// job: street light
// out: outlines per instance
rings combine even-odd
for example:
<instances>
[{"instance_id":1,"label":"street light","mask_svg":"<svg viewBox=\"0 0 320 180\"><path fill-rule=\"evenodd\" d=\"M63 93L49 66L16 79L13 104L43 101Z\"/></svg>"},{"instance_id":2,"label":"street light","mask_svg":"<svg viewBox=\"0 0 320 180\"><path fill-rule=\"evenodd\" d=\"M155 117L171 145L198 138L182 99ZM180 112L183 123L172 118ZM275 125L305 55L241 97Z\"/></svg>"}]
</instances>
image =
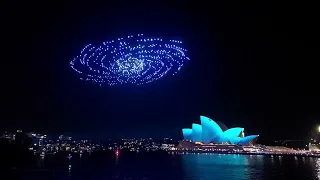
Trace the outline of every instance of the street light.
<instances>
[{"instance_id":1,"label":"street light","mask_svg":"<svg viewBox=\"0 0 320 180\"><path fill-rule=\"evenodd\" d=\"M318 131L320 134L320 124L318 127Z\"/></svg>"}]
</instances>

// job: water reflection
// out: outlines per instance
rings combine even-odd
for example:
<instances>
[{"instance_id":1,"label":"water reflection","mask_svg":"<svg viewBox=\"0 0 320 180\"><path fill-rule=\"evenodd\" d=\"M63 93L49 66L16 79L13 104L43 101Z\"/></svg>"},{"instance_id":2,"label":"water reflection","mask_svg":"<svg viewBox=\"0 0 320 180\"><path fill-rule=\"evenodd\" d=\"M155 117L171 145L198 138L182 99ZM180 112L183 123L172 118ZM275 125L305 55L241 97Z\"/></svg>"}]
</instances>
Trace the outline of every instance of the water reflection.
<instances>
[{"instance_id":1,"label":"water reflection","mask_svg":"<svg viewBox=\"0 0 320 180\"><path fill-rule=\"evenodd\" d=\"M117 156L113 154L112 157L100 155L96 156L84 156L81 158L74 155L73 159L66 158L66 155L59 157L57 156L49 158L46 156L45 161L40 156L38 159L39 164L38 169L41 169L45 172L36 171L32 173L28 172L30 179L37 180L49 179L42 177L41 173L45 173L49 176L53 175L58 179L82 180L87 179L124 179L139 180L144 179L149 180L168 180L172 179L177 180L213 180L217 179L228 180L270 180L283 179L320 180L320 158L316 158L293 156L274 156L252 155L253 156L232 154L226 155L220 154L198 154L168 155L130 155L122 154ZM20 177L26 177L26 173Z\"/></svg>"},{"instance_id":2,"label":"water reflection","mask_svg":"<svg viewBox=\"0 0 320 180\"><path fill-rule=\"evenodd\" d=\"M196 180L201 179L248 179L248 175L247 168L250 163L251 163L250 156L236 155L218 155L214 154L204 155L206 154L196 155L191 154L189 155L184 155L182 156L184 172L186 179L192 179ZM224 171L226 173L220 173Z\"/></svg>"},{"instance_id":3,"label":"water reflection","mask_svg":"<svg viewBox=\"0 0 320 180\"><path fill-rule=\"evenodd\" d=\"M118 164L119 158L119 153L116 153L115 158L115 164Z\"/></svg>"},{"instance_id":4,"label":"water reflection","mask_svg":"<svg viewBox=\"0 0 320 180\"><path fill-rule=\"evenodd\" d=\"M183 162L182 166L185 179L196 180L201 179L206 180L225 179L223 180L254 179L254 180L261 179L271 180L280 179L300 179L304 180L311 179L316 179L320 180L320 159L289 156L271 156L255 155L251 156L243 155L221 155L213 154L209 155L201 154L200 155L194 154L190 154L181 156Z\"/></svg>"},{"instance_id":5,"label":"water reflection","mask_svg":"<svg viewBox=\"0 0 320 180\"><path fill-rule=\"evenodd\" d=\"M71 177L71 172L72 166L73 165L69 164L68 169L68 179L72 178Z\"/></svg>"},{"instance_id":6,"label":"water reflection","mask_svg":"<svg viewBox=\"0 0 320 180\"><path fill-rule=\"evenodd\" d=\"M318 164L316 165L317 171L317 175L319 180L320 180L320 158L318 158L316 162Z\"/></svg>"},{"instance_id":7,"label":"water reflection","mask_svg":"<svg viewBox=\"0 0 320 180\"><path fill-rule=\"evenodd\" d=\"M40 169L44 167L44 157L42 156L36 156L36 166L39 170Z\"/></svg>"}]
</instances>

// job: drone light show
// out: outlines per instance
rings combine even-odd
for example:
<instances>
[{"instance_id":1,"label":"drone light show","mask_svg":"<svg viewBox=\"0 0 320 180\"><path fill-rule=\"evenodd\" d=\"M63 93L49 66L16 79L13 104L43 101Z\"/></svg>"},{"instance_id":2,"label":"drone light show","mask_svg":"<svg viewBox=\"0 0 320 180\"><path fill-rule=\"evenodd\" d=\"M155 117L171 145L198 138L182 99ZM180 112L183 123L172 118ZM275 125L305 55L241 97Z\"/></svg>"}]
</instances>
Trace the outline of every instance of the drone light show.
<instances>
[{"instance_id":1,"label":"drone light show","mask_svg":"<svg viewBox=\"0 0 320 180\"><path fill-rule=\"evenodd\" d=\"M174 75L178 73L189 58L186 54L187 50L182 47L182 41L174 40L166 40L156 37L146 37L142 34L132 35L105 42L97 46L90 44L86 45L81 51L79 55L70 62L71 67L79 74L81 80L94 82L100 85L107 84L111 86L121 84L129 84L140 85L152 82L169 75Z\"/></svg>"}]
</instances>

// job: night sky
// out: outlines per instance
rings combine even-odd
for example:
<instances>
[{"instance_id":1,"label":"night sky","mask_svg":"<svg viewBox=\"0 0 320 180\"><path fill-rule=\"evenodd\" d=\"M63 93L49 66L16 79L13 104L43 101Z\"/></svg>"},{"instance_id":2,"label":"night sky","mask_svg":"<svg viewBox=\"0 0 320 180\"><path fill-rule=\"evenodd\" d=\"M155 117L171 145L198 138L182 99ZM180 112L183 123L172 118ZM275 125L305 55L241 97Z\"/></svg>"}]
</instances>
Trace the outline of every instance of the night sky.
<instances>
[{"instance_id":1,"label":"night sky","mask_svg":"<svg viewBox=\"0 0 320 180\"><path fill-rule=\"evenodd\" d=\"M39 3L14 1L10 4L6 4L2 24L2 43L4 47L1 59L2 75L1 121L0 130L12 130L18 128L28 131L45 132L49 134L69 133L73 135L94 138L147 137L167 137L182 138L181 129L190 127L193 122L200 123L199 115L205 115L217 121L223 121L229 128L237 126L244 127L246 134L260 134L260 141L280 139L302 139L320 122L319 69L316 62L319 58L319 45L314 45L316 31L312 15L298 16L281 7L266 3L244 3L239 1L226 3L213 3L209 1L200 5L193 1L152 3L126 2L85 3L77 1L61 4ZM78 76L69 66L69 62L80 53L81 48L90 43L99 43L132 33L156 34L166 38L178 38L184 40L184 45L188 50L191 61L187 62L177 76L168 76L152 83L138 87L131 85L111 87L107 86L101 87L95 84L81 81Z\"/></svg>"}]
</instances>

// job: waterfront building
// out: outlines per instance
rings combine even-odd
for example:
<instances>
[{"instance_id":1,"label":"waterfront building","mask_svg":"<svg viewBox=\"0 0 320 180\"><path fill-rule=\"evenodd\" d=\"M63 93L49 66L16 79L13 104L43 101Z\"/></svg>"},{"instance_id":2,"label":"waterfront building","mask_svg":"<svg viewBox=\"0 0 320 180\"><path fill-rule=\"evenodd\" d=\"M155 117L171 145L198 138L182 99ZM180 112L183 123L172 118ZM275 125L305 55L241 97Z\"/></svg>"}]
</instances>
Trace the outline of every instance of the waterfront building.
<instances>
[{"instance_id":1,"label":"waterfront building","mask_svg":"<svg viewBox=\"0 0 320 180\"><path fill-rule=\"evenodd\" d=\"M205 144L207 145L211 143L215 144L219 144L238 145L245 146L252 145L257 139L259 135L256 135L244 136L244 128L238 127L228 129L227 130L225 125L221 128L218 123L209 118L204 116L200 116L200 120L201 124L197 124L193 123L191 130L190 128L186 128L182 129L182 133L184 138L184 141L190 142L196 144ZM224 123L219 123L222 124Z\"/></svg>"}]
</instances>

